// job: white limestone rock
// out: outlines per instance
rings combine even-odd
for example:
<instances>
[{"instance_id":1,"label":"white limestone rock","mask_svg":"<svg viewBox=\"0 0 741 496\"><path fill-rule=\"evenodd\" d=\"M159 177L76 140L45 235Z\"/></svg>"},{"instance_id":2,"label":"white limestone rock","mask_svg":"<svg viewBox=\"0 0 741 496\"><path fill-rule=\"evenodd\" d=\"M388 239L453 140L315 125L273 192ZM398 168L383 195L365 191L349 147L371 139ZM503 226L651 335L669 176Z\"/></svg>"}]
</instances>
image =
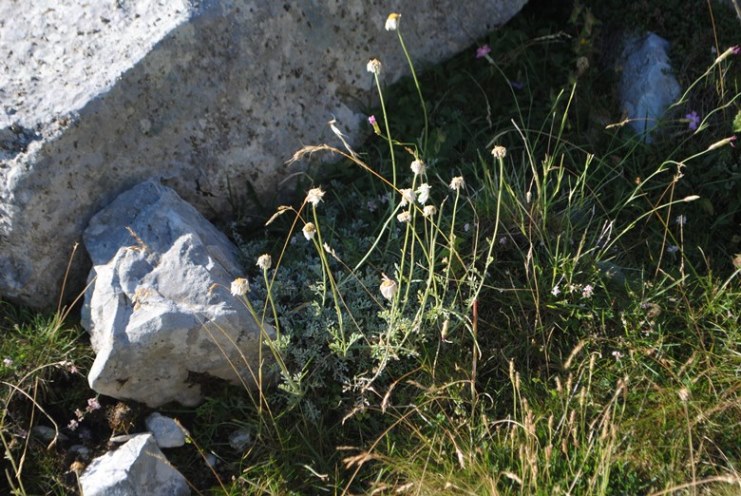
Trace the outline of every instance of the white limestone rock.
<instances>
[{"instance_id":1,"label":"white limestone rock","mask_svg":"<svg viewBox=\"0 0 741 496\"><path fill-rule=\"evenodd\" d=\"M168 463L165 456L160 450L151 434L139 434L117 449L93 460L86 468L79 479L83 496L141 496L145 495L178 496L190 496L191 492L185 477Z\"/></svg>"},{"instance_id":2,"label":"white limestone rock","mask_svg":"<svg viewBox=\"0 0 741 496\"><path fill-rule=\"evenodd\" d=\"M147 181L122 194L109 206L94 216L84 234L85 245L94 263L82 313L82 324L91 333L91 344L97 354L88 378L92 390L119 399L132 399L155 407L174 400L188 406L196 404L202 399L198 378L206 375L254 387L253 373L257 375L260 335L261 331L243 302L230 293L231 280L242 275L234 245L219 231L173 191L153 181ZM267 326L262 332L272 336L272 329ZM263 360L269 353L264 349Z\"/></svg>"},{"instance_id":3,"label":"white limestone rock","mask_svg":"<svg viewBox=\"0 0 741 496\"><path fill-rule=\"evenodd\" d=\"M382 82L390 84L409 71L395 33L383 30L388 13L402 12L401 26L412 57L419 69L455 54L517 13L527 0L394 0L389 2L304 0L98 0L81 5L75 0L0 1L0 46L0 146L0 296L35 307L55 307L72 248L93 214L125 190L156 175L207 216L223 216L231 211L230 196L247 201L250 182L263 204L278 204L291 182L280 182L303 167L284 164L303 144L338 143L326 124L334 116L352 146L362 137L363 110L374 102L373 78L365 69L369 57L379 57L383 63ZM72 265L66 287L73 298L83 289L89 261L78 254Z\"/></svg>"},{"instance_id":4,"label":"white limestone rock","mask_svg":"<svg viewBox=\"0 0 741 496\"><path fill-rule=\"evenodd\" d=\"M669 106L679 98L681 89L673 73L668 56L669 42L655 34L649 32L644 37L627 39L623 53L623 64L620 85L620 92L623 109L630 120L630 126L648 142L651 142L651 133L656 127Z\"/></svg>"},{"instance_id":5,"label":"white limestone rock","mask_svg":"<svg viewBox=\"0 0 741 496\"><path fill-rule=\"evenodd\" d=\"M161 448L174 448L183 446L186 441L185 433L178 423L174 419L162 415L157 412L154 412L145 419L145 424L148 431L154 435L157 445Z\"/></svg>"}]
</instances>

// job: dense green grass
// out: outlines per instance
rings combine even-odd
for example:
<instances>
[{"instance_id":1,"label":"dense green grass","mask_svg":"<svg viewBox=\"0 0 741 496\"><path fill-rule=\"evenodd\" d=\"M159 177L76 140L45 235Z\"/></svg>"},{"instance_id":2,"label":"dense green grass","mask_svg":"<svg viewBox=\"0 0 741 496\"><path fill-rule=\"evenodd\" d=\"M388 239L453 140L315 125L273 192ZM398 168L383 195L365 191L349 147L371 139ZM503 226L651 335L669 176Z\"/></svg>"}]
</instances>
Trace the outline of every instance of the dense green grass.
<instances>
[{"instance_id":1,"label":"dense green grass","mask_svg":"<svg viewBox=\"0 0 741 496\"><path fill-rule=\"evenodd\" d=\"M232 224L230 233L241 246L252 289L243 302L278 328L280 337L269 343L281 384L257 396L232 386L213 384L213 395L195 410L173 406L159 410L178 418L193 436L186 447L166 453L197 489L212 494L739 494L741 450L741 257L741 148L726 141L741 110L740 55L713 61L738 40L738 20L720 6L664 0L622 6L615 2L532 2L516 19L458 57L387 89L378 77L385 108L369 110L380 126L357 155L338 142L301 149L297 156L333 154L338 163L308 171L318 183L305 185L299 196L318 186L326 193L314 206L315 192L285 209L261 230ZM76 489L68 442L50 446L25 435L33 424L57 425L61 432L77 440L67 424L92 396L82 376L93 358L78 327L4 305L2 353L5 408L0 427L7 456L4 466L9 487L21 494L66 494ZM690 88L649 146L627 130L617 105L615 56L620 32L650 28L673 42L672 56L682 88ZM133 405L131 420L117 424L109 419L122 404L100 397L103 409L86 412L79 424L92 432L87 443L98 453L112 431L139 431L146 409ZM228 436L237 429L248 429L255 441L241 454L228 447ZM403 205L404 189L431 187L427 204ZM693 133L684 116L694 110L704 123ZM488 57L474 58L476 48L486 43L493 49ZM273 258L269 269L254 266L264 252ZM414 159L426 162L424 174L409 170ZM203 461L210 452L220 460L212 471ZM301 233L308 222L315 228L312 240ZM494 146L506 147L506 156L492 156Z\"/></svg>"}]
</instances>

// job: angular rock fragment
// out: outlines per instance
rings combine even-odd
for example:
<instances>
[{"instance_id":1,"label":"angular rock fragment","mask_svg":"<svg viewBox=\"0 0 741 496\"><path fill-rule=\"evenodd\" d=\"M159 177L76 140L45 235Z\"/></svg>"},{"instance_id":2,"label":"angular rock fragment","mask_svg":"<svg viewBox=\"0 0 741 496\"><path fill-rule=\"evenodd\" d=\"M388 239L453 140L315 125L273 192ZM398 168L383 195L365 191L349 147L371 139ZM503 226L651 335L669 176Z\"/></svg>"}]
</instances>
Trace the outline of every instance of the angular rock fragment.
<instances>
[{"instance_id":1,"label":"angular rock fragment","mask_svg":"<svg viewBox=\"0 0 741 496\"><path fill-rule=\"evenodd\" d=\"M229 289L232 280L241 275L236 248L227 238L173 191L153 181L147 181L122 194L110 205L94 216L84 234L85 245L94 263L83 309L82 324L90 332L92 346L97 355L89 375L90 386L97 392L120 399L133 399L154 407L173 401L192 406L202 400L198 378L206 376L224 379L254 388L259 367L259 345L261 339L273 331L267 326L262 328L255 322L243 302L232 295Z\"/></svg>"},{"instance_id":2,"label":"angular rock fragment","mask_svg":"<svg viewBox=\"0 0 741 496\"><path fill-rule=\"evenodd\" d=\"M136 496L151 495L184 496L192 494L184 476L169 464L151 434L139 434L117 449L93 460L79 478L83 496Z\"/></svg>"}]
</instances>

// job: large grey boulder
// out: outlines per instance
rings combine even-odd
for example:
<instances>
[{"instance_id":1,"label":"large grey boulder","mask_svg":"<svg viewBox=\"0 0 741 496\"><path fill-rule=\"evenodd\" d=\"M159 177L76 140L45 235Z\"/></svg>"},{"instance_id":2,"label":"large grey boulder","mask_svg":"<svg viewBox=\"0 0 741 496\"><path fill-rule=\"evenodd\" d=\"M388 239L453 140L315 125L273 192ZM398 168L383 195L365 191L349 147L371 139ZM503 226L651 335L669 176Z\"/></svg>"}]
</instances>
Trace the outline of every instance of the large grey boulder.
<instances>
[{"instance_id":1,"label":"large grey boulder","mask_svg":"<svg viewBox=\"0 0 741 496\"><path fill-rule=\"evenodd\" d=\"M241 274L235 246L200 214L173 191L153 181L147 181L122 194L105 209L94 216L84 234L84 243L94 263L82 313L82 324L91 333L91 343L96 355L88 378L91 388L97 392L120 399L133 399L154 407L173 401L192 406L201 400L200 382L205 377L216 377L253 388L258 374L261 338L273 335L269 325L261 329L250 314L244 302L230 294L230 283Z\"/></svg>"},{"instance_id":2,"label":"large grey boulder","mask_svg":"<svg viewBox=\"0 0 741 496\"><path fill-rule=\"evenodd\" d=\"M275 203L290 182L280 182L303 165L286 166L285 162L301 145L337 141L326 125L334 116L352 144L358 144L364 119L361 112L374 102L373 82L365 67L370 56L382 59L384 84L409 73L396 34L383 29L388 12L402 12L401 27L417 68L449 57L515 15L527 0L396 0L392 1L336 0L102 0L81 5L77 0L37 0L33 2L0 2L0 58L5 66L0 73L0 93L4 107L0 111L0 295L36 307L55 306L72 247L93 214L127 188L156 175L208 217L230 212L230 202L248 199L249 182L263 203ZM76 257L67 286L72 294L82 289L87 259Z\"/></svg>"},{"instance_id":3,"label":"large grey boulder","mask_svg":"<svg viewBox=\"0 0 741 496\"><path fill-rule=\"evenodd\" d=\"M147 496L151 495L166 496L185 496L191 494L187 481L183 475L170 465L151 434L139 434L117 449L93 460L84 471L80 478L82 496Z\"/></svg>"},{"instance_id":4,"label":"large grey boulder","mask_svg":"<svg viewBox=\"0 0 741 496\"><path fill-rule=\"evenodd\" d=\"M648 142L652 141L651 134L671 104L679 98L681 89L673 73L668 54L669 42L654 33L650 32L640 37L630 37L626 39L623 54L623 66L620 83L620 92L622 108L630 120L629 125Z\"/></svg>"}]
</instances>

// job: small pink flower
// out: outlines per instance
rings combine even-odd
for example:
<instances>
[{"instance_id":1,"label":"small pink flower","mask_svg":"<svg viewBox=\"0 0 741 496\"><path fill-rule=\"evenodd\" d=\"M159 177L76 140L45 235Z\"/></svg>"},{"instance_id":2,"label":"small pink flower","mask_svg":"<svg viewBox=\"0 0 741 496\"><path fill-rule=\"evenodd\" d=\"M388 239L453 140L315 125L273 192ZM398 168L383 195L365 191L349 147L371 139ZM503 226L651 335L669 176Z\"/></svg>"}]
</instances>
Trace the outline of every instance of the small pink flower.
<instances>
[{"instance_id":1,"label":"small pink flower","mask_svg":"<svg viewBox=\"0 0 741 496\"><path fill-rule=\"evenodd\" d=\"M377 124L377 123L376 119L374 115L372 115L368 117L368 120L369 124L373 126Z\"/></svg>"},{"instance_id":2,"label":"small pink flower","mask_svg":"<svg viewBox=\"0 0 741 496\"><path fill-rule=\"evenodd\" d=\"M492 50L490 46L487 44L485 44L477 48L476 53L476 58L482 58L489 54Z\"/></svg>"},{"instance_id":3,"label":"small pink flower","mask_svg":"<svg viewBox=\"0 0 741 496\"><path fill-rule=\"evenodd\" d=\"M741 47L740 45L736 45L736 46L731 47L731 51L732 55L737 55L741 54Z\"/></svg>"},{"instance_id":4,"label":"small pink flower","mask_svg":"<svg viewBox=\"0 0 741 496\"><path fill-rule=\"evenodd\" d=\"M74 431L78 428L79 424L79 422L78 421L73 419L73 420L70 421L67 426L69 430Z\"/></svg>"}]
</instances>

